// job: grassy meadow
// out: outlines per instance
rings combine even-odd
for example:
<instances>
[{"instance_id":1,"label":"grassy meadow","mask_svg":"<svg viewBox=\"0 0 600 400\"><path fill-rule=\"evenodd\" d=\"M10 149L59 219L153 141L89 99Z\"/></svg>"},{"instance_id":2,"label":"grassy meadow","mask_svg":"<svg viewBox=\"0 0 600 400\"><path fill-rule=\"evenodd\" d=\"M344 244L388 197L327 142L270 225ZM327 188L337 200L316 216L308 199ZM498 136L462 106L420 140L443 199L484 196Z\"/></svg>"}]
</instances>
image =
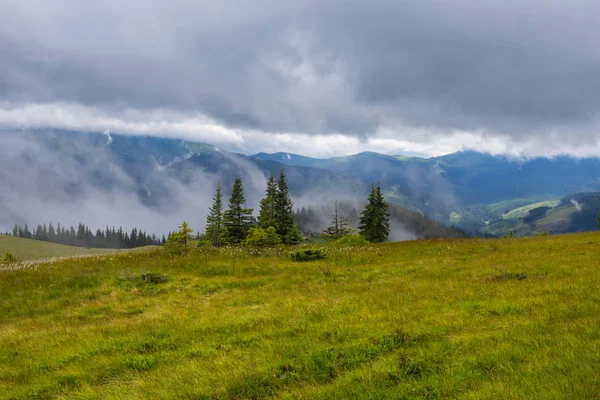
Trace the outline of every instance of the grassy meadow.
<instances>
[{"instance_id":1,"label":"grassy meadow","mask_svg":"<svg viewBox=\"0 0 600 400\"><path fill-rule=\"evenodd\" d=\"M288 250L194 249L181 253L161 249L0 267L0 399L449 399L600 399L600 234L585 234L490 240L474 239L419 241L354 247L325 246L327 259L302 263L290 261Z\"/></svg>"},{"instance_id":2,"label":"grassy meadow","mask_svg":"<svg viewBox=\"0 0 600 400\"><path fill-rule=\"evenodd\" d=\"M117 250L111 249L85 248L52 243L47 242L4 235L0 235L0 260L6 252L11 252L17 259L22 261L45 258L58 257L66 257L80 255L105 254L117 252Z\"/></svg>"}]
</instances>

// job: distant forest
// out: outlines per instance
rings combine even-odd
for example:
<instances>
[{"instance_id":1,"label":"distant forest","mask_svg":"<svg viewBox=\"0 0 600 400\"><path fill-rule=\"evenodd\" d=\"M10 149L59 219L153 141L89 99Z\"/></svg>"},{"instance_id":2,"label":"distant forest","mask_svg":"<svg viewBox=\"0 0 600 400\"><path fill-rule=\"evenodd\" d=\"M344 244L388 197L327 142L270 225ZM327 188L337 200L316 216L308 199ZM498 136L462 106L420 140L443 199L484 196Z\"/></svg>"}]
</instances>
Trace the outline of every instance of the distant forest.
<instances>
[{"instance_id":1,"label":"distant forest","mask_svg":"<svg viewBox=\"0 0 600 400\"><path fill-rule=\"evenodd\" d=\"M166 241L165 235L159 237L134 228L129 232L125 232L122 227L114 228L97 229L95 233L87 226L80 222L76 230L72 225L68 228L59 224L55 227L51 222L30 229L27 224L23 226L15 225L12 231L4 234L24 238L33 239L72 246L92 248L133 248L151 245L163 245ZM445 226L419 213L394 204L388 204L390 222L419 238L428 239L434 238L463 237L467 236L465 232L459 228ZM325 229L330 226L335 213L334 201L324 205L298 208L294 213L295 222L301 232L305 235L321 235ZM360 213L364 207L363 203L356 201L338 201L338 209L339 217L344 219L347 227L357 230L359 223Z\"/></svg>"},{"instance_id":2,"label":"distant forest","mask_svg":"<svg viewBox=\"0 0 600 400\"><path fill-rule=\"evenodd\" d=\"M76 231L73 226L67 228L58 224L55 228L51 222L50 224L37 225L37 228L30 230L27 224L23 226L15 225L11 233L5 234L23 238L39 240L48 242L80 247L101 248L133 248L151 245L160 245L165 243L166 239L164 235L160 238L137 229L133 228L130 233L126 232L120 226L118 229L106 227L105 230L97 229L95 234L84 224L79 223Z\"/></svg>"}]
</instances>

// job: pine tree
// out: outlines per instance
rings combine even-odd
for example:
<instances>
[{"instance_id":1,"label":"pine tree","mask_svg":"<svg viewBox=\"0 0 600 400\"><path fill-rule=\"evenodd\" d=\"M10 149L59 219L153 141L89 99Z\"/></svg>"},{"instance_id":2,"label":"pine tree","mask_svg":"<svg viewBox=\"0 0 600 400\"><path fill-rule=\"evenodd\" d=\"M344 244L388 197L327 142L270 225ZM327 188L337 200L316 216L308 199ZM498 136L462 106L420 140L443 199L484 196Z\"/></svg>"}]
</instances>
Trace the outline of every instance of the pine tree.
<instances>
[{"instance_id":1,"label":"pine tree","mask_svg":"<svg viewBox=\"0 0 600 400\"><path fill-rule=\"evenodd\" d=\"M54 228L52 223L49 223L48 228L48 232L47 237L48 241L52 242L56 242L57 240L55 228Z\"/></svg>"},{"instance_id":2,"label":"pine tree","mask_svg":"<svg viewBox=\"0 0 600 400\"><path fill-rule=\"evenodd\" d=\"M221 185L218 183L212 206L209 211L209 215L207 216L206 229L206 237L212 246L219 247L223 245L226 241L225 234L224 222L223 207Z\"/></svg>"},{"instance_id":3,"label":"pine tree","mask_svg":"<svg viewBox=\"0 0 600 400\"><path fill-rule=\"evenodd\" d=\"M371 242L384 242L388 240L390 228L389 219L389 215L387 211L388 206L382 194L379 182L376 188L373 184L372 189L368 199L368 203L361 215L360 222L359 231L361 235Z\"/></svg>"},{"instance_id":4,"label":"pine tree","mask_svg":"<svg viewBox=\"0 0 600 400\"><path fill-rule=\"evenodd\" d=\"M22 233L23 235L22 237L30 239L32 238L32 235L30 231L29 230L28 225L29 224L25 223L24 228Z\"/></svg>"},{"instance_id":5,"label":"pine tree","mask_svg":"<svg viewBox=\"0 0 600 400\"><path fill-rule=\"evenodd\" d=\"M323 231L324 235L334 238L339 238L352 232L352 230L348 228L348 219L341 216L338 210L338 202L339 201L335 200L334 207L334 216L333 214L331 225Z\"/></svg>"},{"instance_id":6,"label":"pine tree","mask_svg":"<svg viewBox=\"0 0 600 400\"><path fill-rule=\"evenodd\" d=\"M294 220L293 203L290 198L285 174L282 168L277 183L277 192L276 194L274 208L277 232L281 237L284 244L293 245L298 243L302 240L302 236Z\"/></svg>"},{"instance_id":7,"label":"pine tree","mask_svg":"<svg viewBox=\"0 0 600 400\"><path fill-rule=\"evenodd\" d=\"M179 231L171 233L167 241L166 242L165 246L170 247L187 247L188 245L190 235L193 231L185 220L179 227Z\"/></svg>"},{"instance_id":8,"label":"pine tree","mask_svg":"<svg viewBox=\"0 0 600 400\"><path fill-rule=\"evenodd\" d=\"M275 227L277 230L276 209L275 209L278 190L277 183L273 174L271 174L267 183L265 198L260 201L260 211L258 219L258 226L261 228L266 229L270 227Z\"/></svg>"},{"instance_id":9,"label":"pine tree","mask_svg":"<svg viewBox=\"0 0 600 400\"><path fill-rule=\"evenodd\" d=\"M255 221L252 215L253 210L248 208L242 208L246 201L243 191L243 186L241 178L237 177L234 182L231 196L229 200L229 209L224 214L224 225L226 229L225 236L229 244L238 244L245 240L249 229L253 226Z\"/></svg>"}]
</instances>

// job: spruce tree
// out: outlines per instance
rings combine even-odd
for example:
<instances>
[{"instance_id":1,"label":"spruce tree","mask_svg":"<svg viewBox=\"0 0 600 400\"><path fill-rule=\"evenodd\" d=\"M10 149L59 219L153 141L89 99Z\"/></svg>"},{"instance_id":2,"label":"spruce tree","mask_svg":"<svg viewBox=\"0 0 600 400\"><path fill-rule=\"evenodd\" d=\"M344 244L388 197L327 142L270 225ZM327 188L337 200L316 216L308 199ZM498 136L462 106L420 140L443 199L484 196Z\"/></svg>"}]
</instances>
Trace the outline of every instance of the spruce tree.
<instances>
[{"instance_id":1,"label":"spruce tree","mask_svg":"<svg viewBox=\"0 0 600 400\"><path fill-rule=\"evenodd\" d=\"M332 219L331 225L323 231L324 235L334 238L339 238L345 235L352 233L352 229L348 228L348 219L340 215L338 208L338 202L339 201L335 200L334 207L334 213Z\"/></svg>"},{"instance_id":2,"label":"spruce tree","mask_svg":"<svg viewBox=\"0 0 600 400\"><path fill-rule=\"evenodd\" d=\"M52 223L49 223L47 236L49 241L52 242L56 242L56 233L55 228L54 228Z\"/></svg>"},{"instance_id":3,"label":"spruce tree","mask_svg":"<svg viewBox=\"0 0 600 400\"><path fill-rule=\"evenodd\" d=\"M302 236L294 220L293 204L290 198L285 174L282 168L277 183L277 193L275 199L275 207L274 207L277 232L281 237L284 244L293 245L298 243L302 240Z\"/></svg>"},{"instance_id":4,"label":"spruce tree","mask_svg":"<svg viewBox=\"0 0 600 400\"><path fill-rule=\"evenodd\" d=\"M249 229L253 226L255 221L252 215L253 209L243 207L246 201L243 191L243 186L241 178L237 177L234 182L231 196L229 200L229 208L224 214L224 223L226 230L225 236L229 244L238 244L245 240Z\"/></svg>"},{"instance_id":5,"label":"spruce tree","mask_svg":"<svg viewBox=\"0 0 600 400\"><path fill-rule=\"evenodd\" d=\"M387 211L388 205L382 194L379 182L376 188L373 184L372 189L368 199L368 203L361 215L360 221L359 232L366 239L371 242L384 242L388 240L390 228L389 219L389 214Z\"/></svg>"},{"instance_id":6,"label":"spruce tree","mask_svg":"<svg viewBox=\"0 0 600 400\"><path fill-rule=\"evenodd\" d=\"M265 198L260 201L260 210L258 220L258 226L261 228L266 229L270 227L275 227L277 231L278 225L276 215L276 209L275 209L278 190L277 183L273 174L272 173L267 183Z\"/></svg>"},{"instance_id":7,"label":"spruce tree","mask_svg":"<svg viewBox=\"0 0 600 400\"><path fill-rule=\"evenodd\" d=\"M213 247L220 247L225 243L226 237L225 239L224 218L223 211L222 192L220 182L217 185L216 193L213 198L213 202L212 206L209 210L209 215L207 216L206 229L206 238Z\"/></svg>"}]
</instances>

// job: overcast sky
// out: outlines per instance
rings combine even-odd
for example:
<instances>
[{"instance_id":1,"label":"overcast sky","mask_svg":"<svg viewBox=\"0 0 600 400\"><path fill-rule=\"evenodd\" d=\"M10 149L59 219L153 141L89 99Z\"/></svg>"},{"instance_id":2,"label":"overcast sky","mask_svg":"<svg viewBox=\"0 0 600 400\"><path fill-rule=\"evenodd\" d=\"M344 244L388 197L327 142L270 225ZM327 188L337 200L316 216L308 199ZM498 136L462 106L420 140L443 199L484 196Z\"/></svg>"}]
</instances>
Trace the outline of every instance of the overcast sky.
<instances>
[{"instance_id":1,"label":"overcast sky","mask_svg":"<svg viewBox=\"0 0 600 400\"><path fill-rule=\"evenodd\" d=\"M399 154L438 155L464 149L526 155L600 155L600 3L596 0L470 0L366 0L258 0L246 1L106 0L93 2L77 0L0 0L0 125L63 128L172 136L211 143L243 153L285 151L320 157L370 150Z\"/></svg>"}]
</instances>

